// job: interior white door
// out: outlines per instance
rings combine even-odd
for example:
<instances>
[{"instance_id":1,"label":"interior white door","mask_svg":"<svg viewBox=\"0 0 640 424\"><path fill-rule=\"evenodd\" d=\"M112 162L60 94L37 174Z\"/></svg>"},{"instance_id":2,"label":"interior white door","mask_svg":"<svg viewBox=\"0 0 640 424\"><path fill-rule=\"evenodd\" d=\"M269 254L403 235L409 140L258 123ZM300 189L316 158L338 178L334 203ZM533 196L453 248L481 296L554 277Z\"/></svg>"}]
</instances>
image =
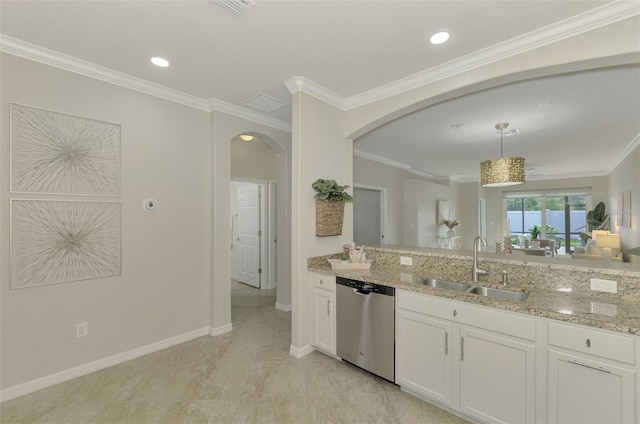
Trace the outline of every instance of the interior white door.
<instances>
[{"instance_id":1,"label":"interior white door","mask_svg":"<svg viewBox=\"0 0 640 424\"><path fill-rule=\"evenodd\" d=\"M260 206L261 188L259 184L242 184L237 187L238 211L238 236L236 242L239 252L239 258L238 279L239 281L258 288L260 287L260 238L261 234L260 223Z\"/></svg>"}]
</instances>

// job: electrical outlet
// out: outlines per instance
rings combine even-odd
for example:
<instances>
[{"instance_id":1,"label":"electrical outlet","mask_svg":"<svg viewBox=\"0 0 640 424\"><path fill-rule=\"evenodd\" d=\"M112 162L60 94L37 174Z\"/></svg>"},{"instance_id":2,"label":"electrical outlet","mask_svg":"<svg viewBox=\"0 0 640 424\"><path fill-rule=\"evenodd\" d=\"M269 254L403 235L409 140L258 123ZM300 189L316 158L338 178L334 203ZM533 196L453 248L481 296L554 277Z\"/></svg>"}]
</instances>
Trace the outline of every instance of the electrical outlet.
<instances>
[{"instance_id":1,"label":"electrical outlet","mask_svg":"<svg viewBox=\"0 0 640 424\"><path fill-rule=\"evenodd\" d=\"M401 280L402 282L413 283L413 275L402 272L400 274Z\"/></svg>"},{"instance_id":2,"label":"electrical outlet","mask_svg":"<svg viewBox=\"0 0 640 424\"><path fill-rule=\"evenodd\" d=\"M617 281L604 279L590 278L590 286L591 290L598 291L613 293L617 293Z\"/></svg>"},{"instance_id":3,"label":"electrical outlet","mask_svg":"<svg viewBox=\"0 0 640 424\"><path fill-rule=\"evenodd\" d=\"M608 304L597 302L591 302L591 313L608 316L613 317L618 317L618 312L616 305Z\"/></svg>"},{"instance_id":4,"label":"electrical outlet","mask_svg":"<svg viewBox=\"0 0 640 424\"><path fill-rule=\"evenodd\" d=\"M401 256L400 259L401 266L402 265L412 266L413 264L413 262L412 257Z\"/></svg>"},{"instance_id":5,"label":"electrical outlet","mask_svg":"<svg viewBox=\"0 0 640 424\"><path fill-rule=\"evenodd\" d=\"M81 323L77 323L76 326L76 337L79 338L83 337L88 336L89 333L88 324L87 322L83 322Z\"/></svg>"}]
</instances>

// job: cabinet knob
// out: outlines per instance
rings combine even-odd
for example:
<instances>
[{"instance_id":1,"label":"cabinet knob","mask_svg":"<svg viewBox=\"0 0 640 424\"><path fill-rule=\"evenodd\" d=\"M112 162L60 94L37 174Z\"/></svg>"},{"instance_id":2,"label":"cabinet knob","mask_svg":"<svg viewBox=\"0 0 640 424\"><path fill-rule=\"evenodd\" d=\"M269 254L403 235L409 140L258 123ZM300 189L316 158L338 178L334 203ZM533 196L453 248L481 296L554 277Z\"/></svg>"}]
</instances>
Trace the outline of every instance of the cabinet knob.
<instances>
[{"instance_id":1,"label":"cabinet knob","mask_svg":"<svg viewBox=\"0 0 640 424\"><path fill-rule=\"evenodd\" d=\"M320 280L320 284L324 284L324 281L322 280Z\"/></svg>"},{"instance_id":2,"label":"cabinet knob","mask_svg":"<svg viewBox=\"0 0 640 424\"><path fill-rule=\"evenodd\" d=\"M453 314L453 316L457 316L458 312L457 314L457 310L454 309Z\"/></svg>"},{"instance_id":3,"label":"cabinet knob","mask_svg":"<svg viewBox=\"0 0 640 424\"><path fill-rule=\"evenodd\" d=\"M591 342L589 338L587 338L586 341L586 345L589 349L591 346Z\"/></svg>"}]
</instances>

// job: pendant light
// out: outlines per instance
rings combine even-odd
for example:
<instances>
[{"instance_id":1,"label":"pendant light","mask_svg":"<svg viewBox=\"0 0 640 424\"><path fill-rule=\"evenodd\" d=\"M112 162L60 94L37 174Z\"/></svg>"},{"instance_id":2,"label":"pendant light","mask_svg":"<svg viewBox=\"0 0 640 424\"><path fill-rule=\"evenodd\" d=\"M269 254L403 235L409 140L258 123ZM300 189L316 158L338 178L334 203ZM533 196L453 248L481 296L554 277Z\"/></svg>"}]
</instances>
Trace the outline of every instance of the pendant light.
<instances>
[{"instance_id":1,"label":"pendant light","mask_svg":"<svg viewBox=\"0 0 640 424\"><path fill-rule=\"evenodd\" d=\"M494 126L500 131L501 140L500 144L501 146L500 159L486 160L481 163L481 186L486 187L501 187L521 184L525 182L524 167L524 158L520 157L503 157L503 142L504 130L508 127L509 123L499 123Z\"/></svg>"}]
</instances>

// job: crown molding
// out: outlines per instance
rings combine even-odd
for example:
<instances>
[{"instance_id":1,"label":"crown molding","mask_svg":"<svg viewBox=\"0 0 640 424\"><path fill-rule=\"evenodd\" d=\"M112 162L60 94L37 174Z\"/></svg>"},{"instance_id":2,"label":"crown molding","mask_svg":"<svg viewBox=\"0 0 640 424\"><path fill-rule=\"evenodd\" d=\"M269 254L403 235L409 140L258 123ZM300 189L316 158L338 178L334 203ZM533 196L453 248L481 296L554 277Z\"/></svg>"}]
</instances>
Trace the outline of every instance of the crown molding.
<instances>
[{"instance_id":1,"label":"crown molding","mask_svg":"<svg viewBox=\"0 0 640 424\"><path fill-rule=\"evenodd\" d=\"M609 169L607 175L614 171L621 163L624 160L640 145L640 132L622 151L615 160Z\"/></svg>"},{"instance_id":2,"label":"crown molding","mask_svg":"<svg viewBox=\"0 0 640 424\"><path fill-rule=\"evenodd\" d=\"M292 129L292 125L289 123L239 106L214 98L210 98L208 102L208 109L210 112L217 111L221 112L240 118L261 124L287 132L291 133Z\"/></svg>"},{"instance_id":3,"label":"crown molding","mask_svg":"<svg viewBox=\"0 0 640 424\"><path fill-rule=\"evenodd\" d=\"M345 107L348 110L404 92L495 62L602 27L640 14L640 7L636 1L614 1L581 14L535 30L512 39L492 46L410 76L354 96L346 100Z\"/></svg>"},{"instance_id":4,"label":"crown molding","mask_svg":"<svg viewBox=\"0 0 640 424\"><path fill-rule=\"evenodd\" d=\"M284 82L285 85L291 94L298 92L302 92L306 94L310 95L335 107L342 110L346 110L346 100L342 97L330 90L318 84L307 78L297 76L289 79Z\"/></svg>"},{"instance_id":5,"label":"crown molding","mask_svg":"<svg viewBox=\"0 0 640 424\"><path fill-rule=\"evenodd\" d=\"M383 85L348 98L344 98L305 77L293 77L284 83L292 94L297 91L301 91L313 96L345 111L359 107L468 71L556 42L635 16L640 15L640 7L636 1L626 1L618 0L550 25L535 30L517 37L481 50L390 83Z\"/></svg>"},{"instance_id":6,"label":"crown molding","mask_svg":"<svg viewBox=\"0 0 640 424\"><path fill-rule=\"evenodd\" d=\"M67 55L4 35L0 33L0 51L8 53L34 61L109 83L158 97L204 111L209 111L208 102L204 99L194 96L154 83L107 68Z\"/></svg>"},{"instance_id":7,"label":"crown molding","mask_svg":"<svg viewBox=\"0 0 640 424\"><path fill-rule=\"evenodd\" d=\"M408 165L404 164L381 157L358 149L353 149L353 155L359 157L380 163L386 165L408 171L412 168Z\"/></svg>"},{"instance_id":8,"label":"crown molding","mask_svg":"<svg viewBox=\"0 0 640 424\"><path fill-rule=\"evenodd\" d=\"M234 116L291 133L291 124L214 98L208 100L195 96L135 77L67 55L8 36L0 33L0 51L41 63L98 80L154 96L206 112L221 111Z\"/></svg>"},{"instance_id":9,"label":"crown molding","mask_svg":"<svg viewBox=\"0 0 640 424\"><path fill-rule=\"evenodd\" d=\"M409 173L433 180L441 181L444 180L449 180L449 178L430 173L412 168L411 166L398 162L394 161L369 153L363 151L358 149L353 149L353 155L376 162L393 167L407 171Z\"/></svg>"}]
</instances>

